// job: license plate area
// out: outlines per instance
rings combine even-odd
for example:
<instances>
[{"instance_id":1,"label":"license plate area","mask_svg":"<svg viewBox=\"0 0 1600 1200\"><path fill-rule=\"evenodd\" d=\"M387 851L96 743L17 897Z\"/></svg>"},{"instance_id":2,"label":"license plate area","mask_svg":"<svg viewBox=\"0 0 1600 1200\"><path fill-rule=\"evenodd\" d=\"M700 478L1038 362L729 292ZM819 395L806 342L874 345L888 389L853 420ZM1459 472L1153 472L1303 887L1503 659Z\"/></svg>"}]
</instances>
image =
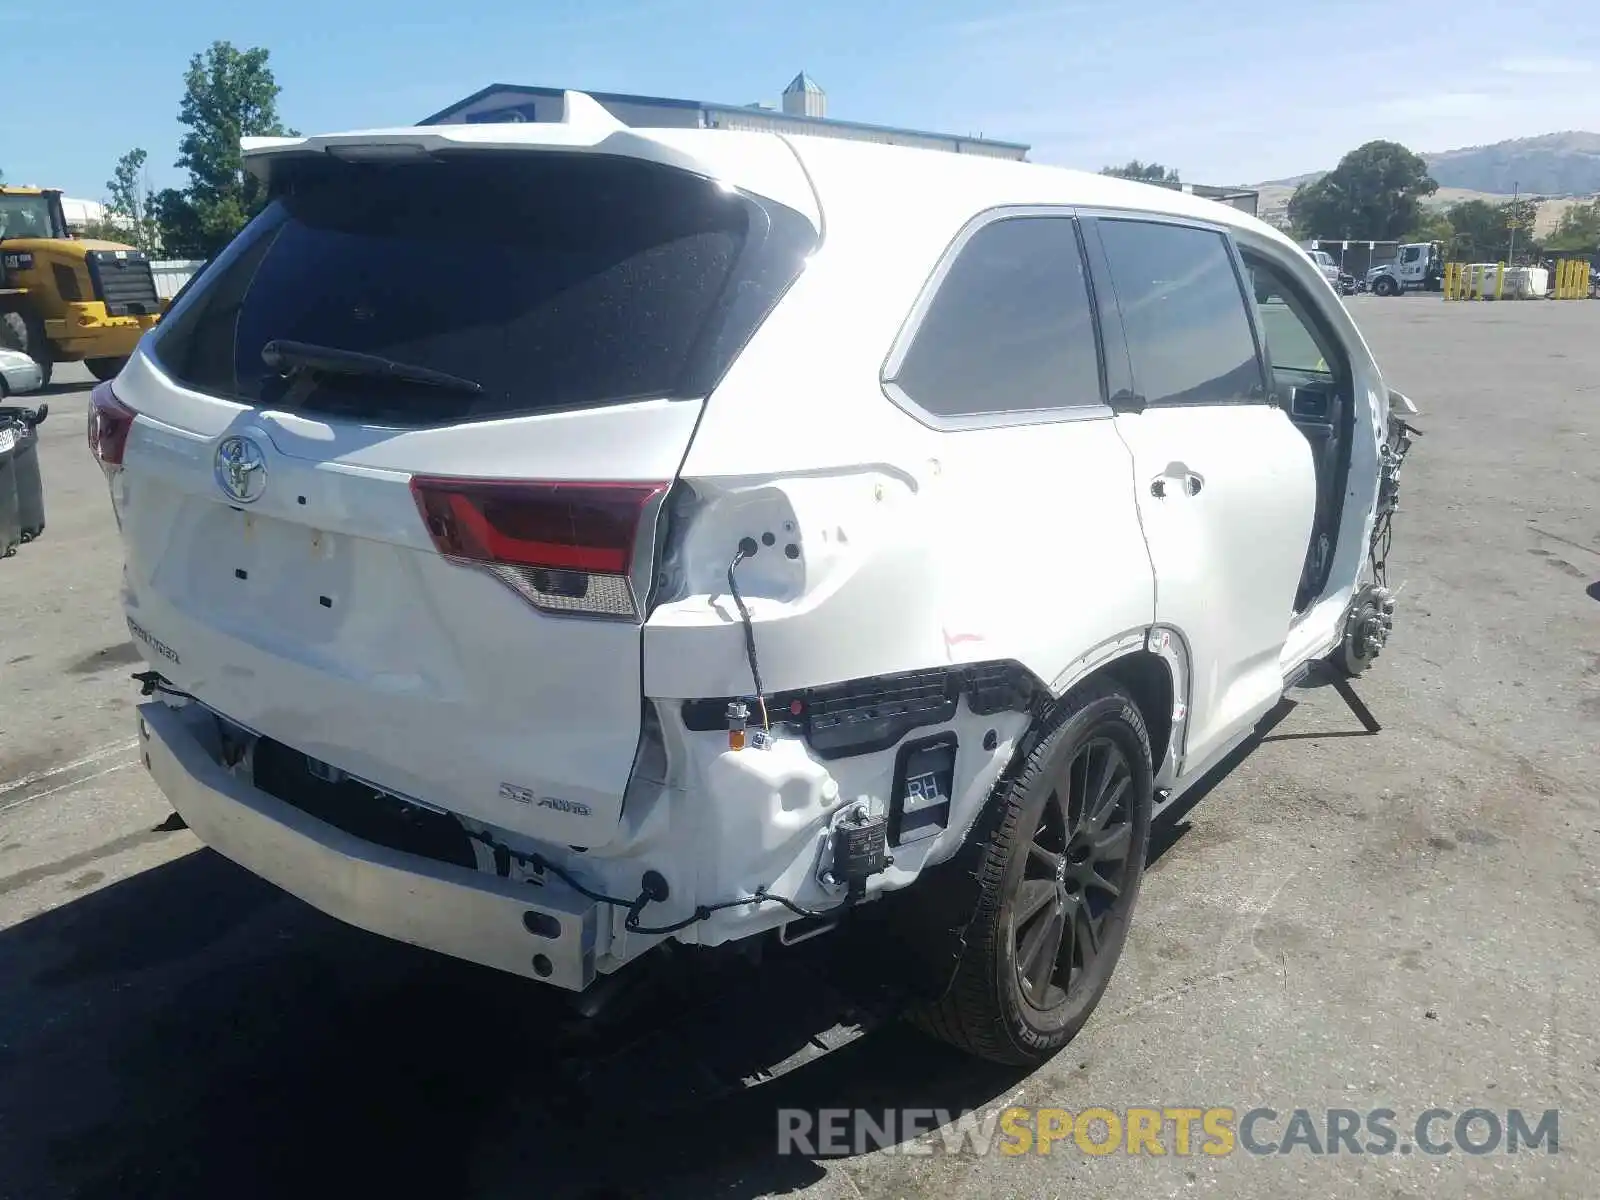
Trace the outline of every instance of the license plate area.
<instances>
[{"instance_id":1,"label":"license plate area","mask_svg":"<svg viewBox=\"0 0 1600 1200\"><path fill-rule=\"evenodd\" d=\"M353 581L357 573L357 544L351 536L221 505L207 504L190 539L184 593L195 598L207 613L226 614L229 622L245 621L253 628L279 630L315 641L323 639L350 603Z\"/></svg>"}]
</instances>

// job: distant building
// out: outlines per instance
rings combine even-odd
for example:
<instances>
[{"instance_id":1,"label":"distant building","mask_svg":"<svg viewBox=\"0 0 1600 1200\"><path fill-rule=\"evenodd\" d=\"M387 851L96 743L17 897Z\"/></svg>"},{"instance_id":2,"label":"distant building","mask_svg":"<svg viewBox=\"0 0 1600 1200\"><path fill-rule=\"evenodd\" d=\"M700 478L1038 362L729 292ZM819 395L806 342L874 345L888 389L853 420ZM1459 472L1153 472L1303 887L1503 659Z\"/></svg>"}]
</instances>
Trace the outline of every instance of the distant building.
<instances>
[{"instance_id":1,"label":"distant building","mask_svg":"<svg viewBox=\"0 0 1600 1200\"><path fill-rule=\"evenodd\" d=\"M1253 189L1224 187L1196 184L1182 184L1177 186L1179 190L1199 196L1212 199L1231 206L1252 216L1259 217L1259 193Z\"/></svg>"},{"instance_id":2,"label":"distant building","mask_svg":"<svg viewBox=\"0 0 1600 1200\"><path fill-rule=\"evenodd\" d=\"M784 113L789 115L816 118L826 118L826 96L822 89L802 70L784 91L782 99Z\"/></svg>"},{"instance_id":3,"label":"distant building","mask_svg":"<svg viewBox=\"0 0 1600 1200\"><path fill-rule=\"evenodd\" d=\"M821 87L803 70L786 88L781 99L781 111L768 104L732 105L705 101L600 92L587 93L626 126L646 128L710 128L817 135L1025 161L1030 146L973 136L937 133L828 118L826 96ZM561 120L563 89L495 83L422 120L421 124L532 122Z\"/></svg>"},{"instance_id":4,"label":"distant building","mask_svg":"<svg viewBox=\"0 0 1600 1200\"><path fill-rule=\"evenodd\" d=\"M132 224L118 214L111 214L100 202L63 196L61 200L64 218L70 233L81 233L86 226L95 224L117 226Z\"/></svg>"}]
</instances>

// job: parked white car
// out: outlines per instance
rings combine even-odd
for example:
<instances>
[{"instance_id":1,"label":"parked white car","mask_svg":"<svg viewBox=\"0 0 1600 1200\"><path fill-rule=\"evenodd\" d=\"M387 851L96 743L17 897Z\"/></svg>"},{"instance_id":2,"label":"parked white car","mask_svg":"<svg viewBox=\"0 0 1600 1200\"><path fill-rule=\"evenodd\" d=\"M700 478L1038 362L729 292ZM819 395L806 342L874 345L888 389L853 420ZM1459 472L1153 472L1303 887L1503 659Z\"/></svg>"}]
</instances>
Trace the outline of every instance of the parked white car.
<instances>
[{"instance_id":1,"label":"parked white car","mask_svg":"<svg viewBox=\"0 0 1600 1200\"><path fill-rule=\"evenodd\" d=\"M43 385L43 377L40 365L24 352L0 347L0 398L10 395L18 395L38 391Z\"/></svg>"},{"instance_id":2,"label":"parked white car","mask_svg":"<svg viewBox=\"0 0 1600 1200\"><path fill-rule=\"evenodd\" d=\"M885 950L920 968L923 1025L979 1056L1034 1063L1070 1041L1102 994L1128 932L1153 818L1236 746L1309 667L1327 659L1358 672L1380 649L1394 610L1381 574L1409 403L1388 390L1360 334L1302 251L1268 226L1217 202L1096 175L952 154L776 134L622 128L586 96L569 93L565 123L431 127L247 141L247 161L275 196L93 399L89 440L106 472L126 551L126 620L150 667L138 726L148 770L193 830L216 850L328 913L365 929L581 993L659 947L785 944L847 922L882 922Z\"/></svg>"},{"instance_id":3,"label":"parked white car","mask_svg":"<svg viewBox=\"0 0 1600 1200\"><path fill-rule=\"evenodd\" d=\"M1340 268L1329 252L1318 249L1305 251L1313 262L1322 276L1337 290L1340 284Z\"/></svg>"}]
</instances>

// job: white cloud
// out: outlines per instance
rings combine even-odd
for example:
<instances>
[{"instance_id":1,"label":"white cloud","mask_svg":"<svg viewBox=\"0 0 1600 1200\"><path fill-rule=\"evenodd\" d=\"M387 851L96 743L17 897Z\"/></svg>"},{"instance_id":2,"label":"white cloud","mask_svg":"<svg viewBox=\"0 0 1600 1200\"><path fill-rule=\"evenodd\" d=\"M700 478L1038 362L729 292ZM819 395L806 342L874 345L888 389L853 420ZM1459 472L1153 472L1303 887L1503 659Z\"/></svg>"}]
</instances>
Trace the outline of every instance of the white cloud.
<instances>
[{"instance_id":1,"label":"white cloud","mask_svg":"<svg viewBox=\"0 0 1600 1200\"><path fill-rule=\"evenodd\" d=\"M1544 76L1588 74L1594 71L1596 65L1586 60L1558 57L1518 57L1504 60L1498 64L1498 69L1506 73Z\"/></svg>"}]
</instances>

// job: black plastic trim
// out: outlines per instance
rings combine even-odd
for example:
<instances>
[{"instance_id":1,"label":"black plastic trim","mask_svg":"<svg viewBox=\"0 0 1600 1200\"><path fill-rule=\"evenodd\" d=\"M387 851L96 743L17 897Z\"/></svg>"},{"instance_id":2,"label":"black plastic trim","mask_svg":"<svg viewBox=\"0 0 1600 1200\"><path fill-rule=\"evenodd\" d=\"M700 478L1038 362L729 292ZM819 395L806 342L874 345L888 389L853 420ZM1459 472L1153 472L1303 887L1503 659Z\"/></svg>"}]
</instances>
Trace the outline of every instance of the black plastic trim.
<instances>
[{"instance_id":1,"label":"black plastic trim","mask_svg":"<svg viewBox=\"0 0 1600 1200\"><path fill-rule=\"evenodd\" d=\"M78 274L70 265L62 263L53 263L52 270L55 285L61 299L66 302L78 302L83 299L81 286Z\"/></svg>"},{"instance_id":2,"label":"black plastic trim","mask_svg":"<svg viewBox=\"0 0 1600 1200\"><path fill-rule=\"evenodd\" d=\"M941 829L947 829L953 801L954 782L959 751L959 741L955 731L947 731L904 742L897 751L888 816L888 841L891 846L900 846L908 833L916 833L933 823ZM945 782L944 803L910 814L909 822L905 807L909 765L913 757L942 749L949 750L948 778Z\"/></svg>"},{"instance_id":3,"label":"black plastic trim","mask_svg":"<svg viewBox=\"0 0 1600 1200\"><path fill-rule=\"evenodd\" d=\"M974 715L1027 710L1049 692L1021 663L1003 660L954 667L926 669L775 693L767 697L767 708L774 728L805 738L813 754L825 761L877 752L894 746L914 730L952 721L963 696ZM724 730L728 703L742 700L753 713L758 711L753 695L684 700L681 707L682 719L692 733ZM852 724L863 727L859 737L840 736ZM874 696L882 696L880 704L871 703Z\"/></svg>"},{"instance_id":4,"label":"black plastic trim","mask_svg":"<svg viewBox=\"0 0 1600 1200\"><path fill-rule=\"evenodd\" d=\"M148 257L142 252L134 250L122 251L91 250L85 253L85 262L89 275L94 298L103 302L109 316L154 315L160 312L160 299L155 286Z\"/></svg>"}]
</instances>

